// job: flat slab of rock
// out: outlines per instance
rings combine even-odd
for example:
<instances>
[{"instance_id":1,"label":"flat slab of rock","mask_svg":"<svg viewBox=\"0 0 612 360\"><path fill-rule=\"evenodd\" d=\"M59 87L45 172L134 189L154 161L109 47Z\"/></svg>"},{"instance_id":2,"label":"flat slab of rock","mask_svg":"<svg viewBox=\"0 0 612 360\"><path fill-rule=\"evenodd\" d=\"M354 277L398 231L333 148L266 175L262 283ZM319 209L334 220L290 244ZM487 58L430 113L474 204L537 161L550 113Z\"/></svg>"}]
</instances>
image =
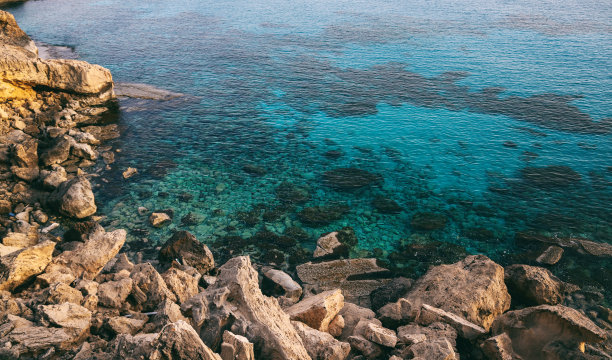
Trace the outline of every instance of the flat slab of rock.
<instances>
[{"instance_id":1,"label":"flat slab of rock","mask_svg":"<svg viewBox=\"0 0 612 360\"><path fill-rule=\"evenodd\" d=\"M316 330L298 321L292 321L292 324L303 341L304 345L312 359L343 360L347 357L351 349L350 345L345 342L341 342L335 339L328 333Z\"/></svg>"},{"instance_id":2,"label":"flat slab of rock","mask_svg":"<svg viewBox=\"0 0 612 360\"><path fill-rule=\"evenodd\" d=\"M437 266L432 268L416 282L405 298L415 306L425 303L460 316L480 326L487 330L495 318L510 308L510 297L504 279L504 268L482 255L474 255L454 264Z\"/></svg>"},{"instance_id":3,"label":"flat slab of rock","mask_svg":"<svg viewBox=\"0 0 612 360\"><path fill-rule=\"evenodd\" d=\"M429 340L418 343L413 345L409 348L410 352L414 359L421 359L454 360L458 359L458 357L449 341L446 339L436 339L429 341Z\"/></svg>"},{"instance_id":4,"label":"flat slab of rock","mask_svg":"<svg viewBox=\"0 0 612 360\"><path fill-rule=\"evenodd\" d=\"M563 254L564 250L560 247L555 245L551 245L535 260L539 263L549 265L553 265L557 263L561 258Z\"/></svg>"},{"instance_id":5,"label":"flat slab of rock","mask_svg":"<svg viewBox=\"0 0 612 360\"><path fill-rule=\"evenodd\" d=\"M231 329L235 334L245 336L259 350L258 358L274 360L299 360L310 359L301 339L292 325L289 316L281 308L275 299L266 297L262 294L258 284L258 274L251 264L249 257L241 256L232 259L219 268L219 274L215 283L207 288L204 292L208 303L215 306L209 306L205 322L200 332L201 338L214 349L220 346L222 333L227 325L230 318L234 319L234 325L243 324L243 326L235 326L237 330Z\"/></svg>"},{"instance_id":6,"label":"flat slab of rock","mask_svg":"<svg viewBox=\"0 0 612 360\"><path fill-rule=\"evenodd\" d=\"M93 280L106 264L111 259L117 254L125 242L126 236L126 231L121 229L110 232L106 232L101 226L96 225L87 237L84 243L79 243L74 250L66 251L62 252L59 256L55 257L45 272L50 273L54 271L62 273L68 269L75 276L89 280Z\"/></svg>"},{"instance_id":7,"label":"flat slab of rock","mask_svg":"<svg viewBox=\"0 0 612 360\"><path fill-rule=\"evenodd\" d=\"M43 272L52 259L53 251L55 247L55 243L51 241L46 241L37 245L12 252L7 255L0 257L0 290L12 290L29 279Z\"/></svg>"},{"instance_id":8,"label":"flat slab of rock","mask_svg":"<svg viewBox=\"0 0 612 360\"><path fill-rule=\"evenodd\" d=\"M369 323L364 330L364 337L369 340L380 345L391 348L394 348L398 340L395 331L388 329L373 323Z\"/></svg>"},{"instance_id":9,"label":"flat slab of rock","mask_svg":"<svg viewBox=\"0 0 612 360\"><path fill-rule=\"evenodd\" d=\"M438 308L433 307L423 303L419 317L419 323L423 325L428 325L438 321L446 323L452 326L457 332L462 337L469 340L473 340L485 334L486 333L485 329L462 318L454 314L450 313Z\"/></svg>"},{"instance_id":10,"label":"flat slab of rock","mask_svg":"<svg viewBox=\"0 0 612 360\"><path fill-rule=\"evenodd\" d=\"M89 310L79 305L67 302L56 305L41 305L38 310L44 321L52 325L67 328L79 329L84 331L90 327L92 315Z\"/></svg>"},{"instance_id":11,"label":"flat slab of rock","mask_svg":"<svg viewBox=\"0 0 612 360\"><path fill-rule=\"evenodd\" d=\"M344 306L344 298L340 290L331 290L315 295L306 298L294 305L286 309L286 313L294 320L300 321L306 324L312 328L321 331L326 332L330 323Z\"/></svg>"},{"instance_id":12,"label":"flat slab of rock","mask_svg":"<svg viewBox=\"0 0 612 360\"><path fill-rule=\"evenodd\" d=\"M537 359L542 353L542 349L554 341L559 342L570 348L578 349L583 342L600 342L606 338L606 333L578 311L561 305L541 305L534 307L530 307L506 313L496 319L491 328L492 334L497 335L506 333L512 341L512 347L516 353L526 359Z\"/></svg>"},{"instance_id":13,"label":"flat slab of rock","mask_svg":"<svg viewBox=\"0 0 612 360\"><path fill-rule=\"evenodd\" d=\"M285 300L284 302L290 304L290 305L296 303L300 298L302 294L302 287L287 274L280 270L274 269L270 269L264 272L264 281L261 287L264 287L266 283L270 283L273 287L282 289L283 296Z\"/></svg>"},{"instance_id":14,"label":"flat slab of rock","mask_svg":"<svg viewBox=\"0 0 612 360\"><path fill-rule=\"evenodd\" d=\"M317 263L307 263L296 266L297 273L304 286L305 292L318 292L335 289L341 289L346 301L351 302L366 307L370 307L370 295L372 291L378 288L391 280L389 271L379 266L375 258L356 259L336 260Z\"/></svg>"}]
</instances>

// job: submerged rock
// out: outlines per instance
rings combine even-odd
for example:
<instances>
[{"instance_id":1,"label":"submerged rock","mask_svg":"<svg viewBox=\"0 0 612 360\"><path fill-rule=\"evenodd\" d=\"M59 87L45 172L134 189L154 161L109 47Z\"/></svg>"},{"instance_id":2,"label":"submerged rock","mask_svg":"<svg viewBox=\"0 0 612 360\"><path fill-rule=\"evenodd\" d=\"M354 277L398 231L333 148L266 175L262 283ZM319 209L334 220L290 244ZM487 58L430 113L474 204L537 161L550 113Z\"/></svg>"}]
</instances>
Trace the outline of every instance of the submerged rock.
<instances>
[{"instance_id":1,"label":"submerged rock","mask_svg":"<svg viewBox=\"0 0 612 360\"><path fill-rule=\"evenodd\" d=\"M567 187L575 184L581 181L581 175L569 167L561 165L549 165L551 166L537 167L526 167L521 170L521 176L525 182L536 187L546 189L563 187Z\"/></svg>"},{"instance_id":2,"label":"submerged rock","mask_svg":"<svg viewBox=\"0 0 612 360\"><path fill-rule=\"evenodd\" d=\"M415 230L431 231L439 229L444 228L448 220L446 216L442 214L429 212L417 212L413 217L410 224L412 228L417 229Z\"/></svg>"},{"instance_id":3,"label":"submerged rock","mask_svg":"<svg viewBox=\"0 0 612 360\"><path fill-rule=\"evenodd\" d=\"M319 227L331 224L333 222L340 219L343 215L349 211L349 207L347 205L339 204L333 204L333 205L310 207L305 208L297 214L300 221L308 226L315 227Z\"/></svg>"},{"instance_id":4,"label":"submerged rock","mask_svg":"<svg viewBox=\"0 0 612 360\"><path fill-rule=\"evenodd\" d=\"M298 186L289 182L284 181L275 190L277 198L281 203L292 204L299 204L307 202L311 198L308 190L306 187Z\"/></svg>"},{"instance_id":5,"label":"submerged rock","mask_svg":"<svg viewBox=\"0 0 612 360\"><path fill-rule=\"evenodd\" d=\"M385 214L395 214L399 213L404 210L398 203L391 199L387 198L383 196L377 196L372 202L372 206L379 212Z\"/></svg>"},{"instance_id":6,"label":"submerged rock","mask_svg":"<svg viewBox=\"0 0 612 360\"><path fill-rule=\"evenodd\" d=\"M371 173L367 171L356 168L340 168L328 171L323 174L324 184L337 190L347 191L351 191L382 182L382 178L380 175Z\"/></svg>"}]
</instances>

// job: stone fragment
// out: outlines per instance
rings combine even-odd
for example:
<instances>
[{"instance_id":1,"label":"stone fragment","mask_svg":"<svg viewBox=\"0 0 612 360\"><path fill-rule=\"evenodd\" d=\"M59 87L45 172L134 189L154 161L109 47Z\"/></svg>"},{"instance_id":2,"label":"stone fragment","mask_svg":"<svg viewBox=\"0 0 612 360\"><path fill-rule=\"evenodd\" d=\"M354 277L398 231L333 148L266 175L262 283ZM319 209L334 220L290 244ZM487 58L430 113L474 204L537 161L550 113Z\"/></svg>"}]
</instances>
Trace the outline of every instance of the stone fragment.
<instances>
[{"instance_id":1,"label":"stone fragment","mask_svg":"<svg viewBox=\"0 0 612 360\"><path fill-rule=\"evenodd\" d=\"M497 318L491 327L492 335L507 334L511 341L515 353L525 359L535 359L541 356L543 349L550 343L554 341L560 342L570 349L583 350L585 342L590 343L603 341L606 337L606 333L583 315L574 309L559 305L541 305L508 312Z\"/></svg>"},{"instance_id":2,"label":"stone fragment","mask_svg":"<svg viewBox=\"0 0 612 360\"><path fill-rule=\"evenodd\" d=\"M155 334L138 334L134 336L127 334L120 334L109 344L108 348L111 355L111 359L117 360L121 359L130 360L150 360L156 344L156 340L160 335L155 333Z\"/></svg>"},{"instance_id":3,"label":"stone fragment","mask_svg":"<svg viewBox=\"0 0 612 360\"><path fill-rule=\"evenodd\" d=\"M348 355L351 349L348 343L338 341L329 334L312 328L298 321L291 321L294 327L301 338L308 353L313 360L319 359L332 360L344 360Z\"/></svg>"},{"instance_id":4,"label":"stone fragment","mask_svg":"<svg viewBox=\"0 0 612 360\"><path fill-rule=\"evenodd\" d=\"M551 245L535 260L539 263L549 265L553 265L557 263L561 258L563 254L564 250L560 247L555 245Z\"/></svg>"},{"instance_id":5,"label":"stone fragment","mask_svg":"<svg viewBox=\"0 0 612 360\"><path fill-rule=\"evenodd\" d=\"M296 269L298 276L302 282L306 293L315 293L335 289L341 289L346 301L355 303L362 306L370 307L370 293L381 286L390 281L390 279L384 277L390 277L389 271L377 265L376 259L370 258L336 260L317 263L310 262L305 264L298 265Z\"/></svg>"},{"instance_id":6,"label":"stone fragment","mask_svg":"<svg viewBox=\"0 0 612 360\"><path fill-rule=\"evenodd\" d=\"M126 317L124 316L116 316L108 319L107 325L110 330L115 334L125 334L134 335L140 331L144 326L147 320Z\"/></svg>"},{"instance_id":7,"label":"stone fragment","mask_svg":"<svg viewBox=\"0 0 612 360\"><path fill-rule=\"evenodd\" d=\"M397 302L388 304L380 308L377 313L377 317L383 324L385 326L389 328L395 328L401 325L407 324L416 320L420 312L420 308L414 305L406 299L400 298Z\"/></svg>"},{"instance_id":8,"label":"stone fragment","mask_svg":"<svg viewBox=\"0 0 612 360\"><path fill-rule=\"evenodd\" d=\"M103 306L111 308L121 308L132 291L133 282L131 278L126 278L116 281L110 281L100 284L97 291L98 303Z\"/></svg>"},{"instance_id":9,"label":"stone fragment","mask_svg":"<svg viewBox=\"0 0 612 360\"><path fill-rule=\"evenodd\" d=\"M65 273L68 268L76 277L92 280L98 275L107 262L117 254L125 242L126 236L126 231L121 229L110 232L105 232L103 228L96 224L89 233L84 243L79 243L73 250L65 251L58 256L54 258L46 272L51 272L56 271Z\"/></svg>"},{"instance_id":10,"label":"stone fragment","mask_svg":"<svg viewBox=\"0 0 612 360\"><path fill-rule=\"evenodd\" d=\"M223 342L221 346L221 351L220 355L223 360L255 360L254 352L253 348L253 344L248 341L248 339L242 336L234 334L226 330L223 334Z\"/></svg>"},{"instance_id":11,"label":"stone fragment","mask_svg":"<svg viewBox=\"0 0 612 360\"><path fill-rule=\"evenodd\" d=\"M95 203L94 196L90 182L84 177L77 177L63 183L49 196L48 202L49 206L56 209L64 215L79 219L87 217L94 214L97 210Z\"/></svg>"},{"instance_id":12,"label":"stone fragment","mask_svg":"<svg viewBox=\"0 0 612 360\"><path fill-rule=\"evenodd\" d=\"M348 247L344 244L341 243L338 239L338 232L333 232L321 237L317 241L317 246L315 250L313 255L315 258L319 258L323 257L327 258L331 258L348 257Z\"/></svg>"},{"instance_id":13,"label":"stone fragment","mask_svg":"<svg viewBox=\"0 0 612 360\"><path fill-rule=\"evenodd\" d=\"M302 287L287 274L280 270L270 269L264 272L264 279L262 285L264 291L268 288L272 288L272 293L282 293L282 298L281 305L291 305L296 303L300 298L302 294ZM282 291L274 291L279 289Z\"/></svg>"},{"instance_id":14,"label":"stone fragment","mask_svg":"<svg viewBox=\"0 0 612 360\"><path fill-rule=\"evenodd\" d=\"M576 239L580 245L588 254L599 257L603 257L612 258L612 245L607 243L603 243L595 242L585 239Z\"/></svg>"},{"instance_id":15,"label":"stone fragment","mask_svg":"<svg viewBox=\"0 0 612 360\"><path fill-rule=\"evenodd\" d=\"M11 349L18 354L18 358L25 357L38 358L50 348L55 348L61 350L67 350L73 347L75 343L81 339L84 332L78 329L53 327L35 326L35 324L15 316L9 315L7 318L8 322L4 326L8 324L11 329L2 339L5 342L10 342L12 345Z\"/></svg>"},{"instance_id":16,"label":"stone fragment","mask_svg":"<svg viewBox=\"0 0 612 360\"><path fill-rule=\"evenodd\" d=\"M405 297L409 302L415 306L425 303L460 316L488 330L494 319L510 307L510 298L504 280L504 268L482 255L474 255L454 264L434 266L422 277L416 283Z\"/></svg>"},{"instance_id":17,"label":"stone fragment","mask_svg":"<svg viewBox=\"0 0 612 360\"><path fill-rule=\"evenodd\" d=\"M83 296L81 292L71 287L65 283L59 282L51 285L46 289L42 291L45 297L45 304L62 304L67 302L76 304L80 304L83 300Z\"/></svg>"},{"instance_id":18,"label":"stone fragment","mask_svg":"<svg viewBox=\"0 0 612 360\"><path fill-rule=\"evenodd\" d=\"M365 328L364 333L364 337L369 340L380 345L391 348L394 348L398 340L395 331L388 329L373 323L369 323Z\"/></svg>"},{"instance_id":19,"label":"stone fragment","mask_svg":"<svg viewBox=\"0 0 612 360\"><path fill-rule=\"evenodd\" d=\"M433 340L429 340L418 343L413 345L409 348L414 360L418 359L421 360L429 359L444 360L454 360L458 359L458 355L454 351L453 347L447 339L437 339Z\"/></svg>"},{"instance_id":20,"label":"stone fragment","mask_svg":"<svg viewBox=\"0 0 612 360\"><path fill-rule=\"evenodd\" d=\"M338 314L333 318L328 327L328 333L334 337L340 337L345 326L345 323L344 318L342 315Z\"/></svg>"},{"instance_id":21,"label":"stone fragment","mask_svg":"<svg viewBox=\"0 0 612 360\"><path fill-rule=\"evenodd\" d=\"M93 160L92 161L97 159L97 155L96 153L89 144L81 143L74 143L71 150L72 154L77 157L89 160Z\"/></svg>"},{"instance_id":22,"label":"stone fragment","mask_svg":"<svg viewBox=\"0 0 612 360\"><path fill-rule=\"evenodd\" d=\"M209 272L214 266L214 259L212 253L206 245L197 240L195 236L186 231L179 231L174 233L172 237L163 245L159 253L159 257L160 261L169 263L176 259L180 260L182 264L196 268L200 273L205 274Z\"/></svg>"},{"instance_id":23,"label":"stone fragment","mask_svg":"<svg viewBox=\"0 0 612 360\"><path fill-rule=\"evenodd\" d=\"M179 306L173 302L169 300L165 300L160 303L156 309L155 314L145 328L145 332L158 332L165 326L169 324L174 323L180 320L187 321L187 319L182 315L181 310Z\"/></svg>"},{"instance_id":24,"label":"stone fragment","mask_svg":"<svg viewBox=\"0 0 612 360\"><path fill-rule=\"evenodd\" d=\"M237 257L230 260L219 268L219 275L215 283L207 288L204 293L207 298L207 302L214 305L209 306L206 320L200 332L201 338L214 349L220 346L222 333L229 324L233 323L231 331L235 334L245 336L258 349L257 358L276 360L294 360L311 359L304 347L301 339L291 324L289 316L283 312L276 300L264 296L261 292L258 285L258 274L252 266L249 257Z\"/></svg>"},{"instance_id":25,"label":"stone fragment","mask_svg":"<svg viewBox=\"0 0 612 360\"><path fill-rule=\"evenodd\" d=\"M376 314L372 310L350 303L345 303L344 307L341 310L338 315L343 317L344 322L344 326L339 340L346 341L348 337L354 335L355 328L359 322L363 319L374 319Z\"/></svg>"},{"instance_id":26,"label":"stone fragment","mask_svg":"<svg viewBox=\"0 0 612 360\"><path fill-rule=\"evenodd\" d=\"M155 348L151 354L150 360L221 360L221 357L213 352L209 347L204 344L194 329L189 324L184 321L178 321L164 327L155 341Z\"/></svg>"},{"instance_id":27,"label":"stone fragment","mask_svg":"<svg viewBox=\"0 0 612 360\"><path fill-rule=\"evenodd\" d=\"M55 145L45 151L41 156L40 162L45 166L50 166L56 164L60 164L67 160L70 154L71 142L68 136L64 136L57 139Z\"/></svg>"},{"instance_id":28,"label":"stone fragment","mask_svg":"<svg viewBox=\"0 0 612 360\"><path fill-rule=\"evenodd\" d=\"M317 330L327 332L329 324L332 320L344 306L344 298L340 290L331 290L315 295L306 298L285 310L289 314L292 320L300 321Z\"/></svg>"},{"instance_id":29,"label":"stone fragment","mask_svg":"<svg viewBox=\"0 0 612 360\"><path fill-rule=\"evenodd\" d=\"M53 305L43 305L39 306L38 311L41 317L41 319L47 326L52 325L67 328L79 329L83 331L89 328L90 326L92 314L89 310L79 305L73 303L65 302L65 303Z\"/></svg>"},{"instance_id":30,"label":"stone fragment","mask_svg":"<svg viewBox=\"0 0 612 360\"><path fill-rule=\"evenodd\" d=\"M171 217L167 214L163 212L155 212L150 215L149 220L150 224L154 227L159 228L164 226L172 222L172 221Z\"/></svg>"},{"instance_id":31,"label":"stone fragment","mask_svg":"<svg viewBox=\"0 0 612 360\"><path fill-rule=\"evenodd\" d=\"M413 323L408 325L402 326L397 329L398 338L406 344L412 343L416 343L428 340L447 339L453 348L456 346L457 332L453 327L448 324L439 322L435 322L425 327Z\"/></svg>"},{"instance_id":32,"label":"stone fragment","mask_svg":"<svg viewBox=\"0 0 612 360\"><path fill-rule=\"evenodd\" d=\"M368 340L361 336L348 336L348 341L352 348L356 350L363 355L367 359L380 359L383 354L382 348L378 345Z\"/></svg>"},{"instance_id":33,"label":"stone fragment","mask_svg":"<svg viewBox=\"0 0 612 360\"><path fill-rule=\"evenodd\" d=\"M0 257L0 290L12 290L34 276L43 272L52 259L52 254L55 247L55 243L51 241L45 241L41 243L21 250L12 252L7 255Z\"/></svg>"},{"instance_id":34,"label":"stone fragment","mask_svg":"<svg viewBox=\"0 0 612 360\"><path fill-rule=\"evenodd\" d=\"M468 340L474 340L487 332L483 328L464 319L456 315L438 308L433 307L426 304L423 304L418 320L419 323L423 325L428 325L438 321L446 323L453 327L459 335Z\"/></svg>"},{"instance_id":35,"label":"stone fragment","mask_svg":"<svg viewBox=\"0 0 612 360\"><path fill-rule=\"evenodd\" d=\"M506 333L502 333L502 334L492 337L486 340L482 343L481 348L483 352L488 359L497 360L522 360L519 356L515 354L512 347L512 343L510 339Z\"/></svg>"},{"instance_id":36,"label":"stone fragment","mask_svg":"<svg viewBox=\"0 0 612 360\"><path fill-rule=\"evenodd\" d=\"M544 304L555 305L561 303L564 297L566 288L565 283L560 280L548 270L540 267L525 265L511 265L505 269L505 280L510 293L515 300L521 301L529 305L540 305Z\"/></svg>"},{"instance_id":37,"label":"stone fragment","mask_svg":"<svg viewBox=\"0 0 612 360\"><path fill-rule=\"evenodd\" d=\"M138 173L138 171L137 169L132 167L128 167L125 171L123 171L122 175L124 179L127 179L132 177Z\"/></svg>"},{"instance_id":38,"label":"stone fragment","mask_svg":"<svg viewBox=\"0 0 612 360\"><path fill-rule=\"evenodd\" d=\"M67 181L67 172L62 166L58 165L53 165L52 170L48 171L49 170L44 170L40 172L40 177L43 181L43 186L47 189L53 190L59 187L63 183Z\"/></svg>"},{"instance_id":39,"label":"stone fragment","mask_svg":"<svg viewBox=\"0 0 612 360\"><path fill-rule=\"evenodd\" d=\"M35 245L38 243L37 237L32 237L27 234L22 233L8 232L2 240L3 245L12 247L23 248Z\"/></svg>"}]
</instances>

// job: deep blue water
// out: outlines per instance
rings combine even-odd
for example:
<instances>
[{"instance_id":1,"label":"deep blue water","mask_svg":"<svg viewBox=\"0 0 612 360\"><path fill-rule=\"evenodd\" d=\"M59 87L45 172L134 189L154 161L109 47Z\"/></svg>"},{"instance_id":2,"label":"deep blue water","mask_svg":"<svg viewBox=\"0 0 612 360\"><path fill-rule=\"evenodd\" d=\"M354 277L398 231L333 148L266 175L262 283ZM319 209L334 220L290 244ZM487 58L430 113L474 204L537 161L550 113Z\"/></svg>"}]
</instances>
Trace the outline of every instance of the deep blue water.
<instances>
[{"instance_id":1,"label":"deep blue water","mask_svg":"<svg viewBox=\"0 0 612 360\"><path fill-rule=\"evenodd\" d=\"M140 82L186 95L168 102L123 100L120 122L125 134L114 144L122 150L98 193L107 226L129 228L132 242L146 237L150 244L165 240L174 229L187 229L219 251L221 257L245 251L269 262L282 262L276 248L300 258L300 247L312 249L319 234L346 226L354 227L360 244L353 255L374 255L389 259L390 265L410 272L420 268L414 261L451 260L460 247L445 248L447 243L459 245L471 253L484 253L503 263L532 261L542 247L517 244L515 233L529 231L548 236L579 237L612 244L612 4L608 1L397 1L138 1L128 0L87 1L35 0L10 8L24 30L38 41L74 47L80 58L110 68L116 82ZM610 290L610 261L569 252L553 271L570 280ZM349 167L376 173L381 181L350 191L339 190L326 182L325 171ZM327 206L342 210L330 224L318 226L300 221L299 211L310 206ZM152 229L136 209L174 209L174 222L164 229ZM308 202L288 204L277 197L276 188L285 181L308 193ZM410 223L418 212L436 213L444 226L431 232ZM295 247L268 233L253 236L264 229L280 235L293 225L308 233ZM403 210L384 215L371 204L378 197L394 200ZM128 166L139 168L139 176L124 182L119 175ZM252 175L243 169L248 164L265 169L265 176ZM181 217L192 212L198 225L181 225ZM419 250L431 255L419 258Z\"/></svg>"}]
</instances>

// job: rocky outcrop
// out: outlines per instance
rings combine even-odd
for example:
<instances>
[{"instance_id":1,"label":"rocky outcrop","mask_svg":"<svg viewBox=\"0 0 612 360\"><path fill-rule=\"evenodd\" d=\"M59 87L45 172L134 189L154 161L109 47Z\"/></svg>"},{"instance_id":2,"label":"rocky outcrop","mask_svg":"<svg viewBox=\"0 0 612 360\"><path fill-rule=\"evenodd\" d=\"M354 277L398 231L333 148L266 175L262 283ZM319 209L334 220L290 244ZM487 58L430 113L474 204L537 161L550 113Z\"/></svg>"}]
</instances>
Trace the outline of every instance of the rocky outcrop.
<instances>
[{"instance_id":1,"label":"rocky outcrop","mask_svg":"<svg viewBox=\"0 0 612 360\"><path fill-rule=\"evenodd\" d=\"M559 342L569 348L584 352L584 343L594 343L602 341L606 338L606 333L578 311L561 305L552 306L548 305L535 306L506 313L496 319L491 328L492 333L497 335L506 333L511 340L514 351L525 360L541 359L543 349L554 342Z\"/></svg>"},{"instance_id":2,"label":"rocky outcrop","mask_svg":"<svg viewBox=\"0 0 612 360\"><path fill-rule=\"evenodd\" d=\"M202 339L214 349L220 347L222 332L229 327L234 334L245 336L254 345L256 357L274 360L287 359L310 359L301 339L290 322L289 315L285 314L278 304L276 300L264 296L259 288L257 272L254 270L248 257L235 257L219 268L219 275L215 283L206 289L204 293L210 305L206 320L200 332Z\"/></svg>"},{"instance_id":3,"label":"rocky outcrop","mask_svg":"<svg viewBox=\"0 0 612 360\"><path fill-rule=\"evenodd\" d=\"M37 245L12 252L10 254L0 257L0 290L11 290L20 285L34 276L43 272L52 259L52 254L55 247L55 243L51 241L46 241Z\"/></svg>"},{"instance_id":4,"label":"rocky outcrop","mask_svg":"<svg viewBox=\"0 0 612 360\"><path fill-rule=\"evenodd\" d=\"M62 214L74 218L81 219L93 215L97 210L92 189L91 184L85 177L78 177L60 184L54 192L49 196L48 203L50 207L56 209Z\"/></svg>"},{"instance_id":5,"label":"rocky outcrop","mask_svg":"<svg viewBox=\"0 0 612 360\"><path fill-rule=\"evenodd\" d=\"M458 263L433 267L420 279L416 283L405 298L416 307L424 303L441 309L462 317L482 327L487 330L495 318L510 308L510 298L504 280L504 269L483 255L469 256L468 257Z\"/></svg>"}]
</instances>

